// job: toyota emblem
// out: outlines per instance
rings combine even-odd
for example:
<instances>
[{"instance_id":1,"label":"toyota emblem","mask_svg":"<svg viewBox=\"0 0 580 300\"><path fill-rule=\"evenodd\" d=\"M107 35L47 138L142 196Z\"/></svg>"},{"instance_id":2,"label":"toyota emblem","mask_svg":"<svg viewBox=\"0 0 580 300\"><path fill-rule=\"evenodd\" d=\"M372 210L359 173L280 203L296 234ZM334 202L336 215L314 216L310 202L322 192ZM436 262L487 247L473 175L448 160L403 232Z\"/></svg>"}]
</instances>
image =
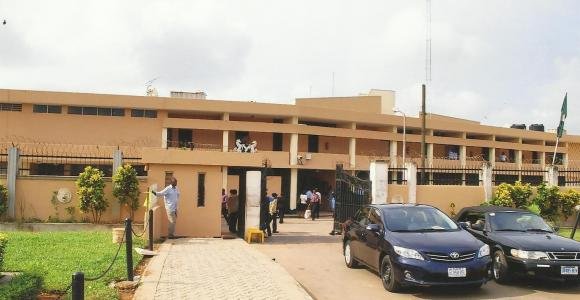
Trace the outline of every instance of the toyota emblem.
<instances>
[{"instance_id":1,"label":"toyota emblem","mask_svg":"<svg viewBox=\"0 0 580 300\"><path fill-rule=\"evenodd\" d=\"M449 256L453 259L458 259L460 255L458 254L460 253L454 252L450 253Z\"/></svg>"}]
</instances>

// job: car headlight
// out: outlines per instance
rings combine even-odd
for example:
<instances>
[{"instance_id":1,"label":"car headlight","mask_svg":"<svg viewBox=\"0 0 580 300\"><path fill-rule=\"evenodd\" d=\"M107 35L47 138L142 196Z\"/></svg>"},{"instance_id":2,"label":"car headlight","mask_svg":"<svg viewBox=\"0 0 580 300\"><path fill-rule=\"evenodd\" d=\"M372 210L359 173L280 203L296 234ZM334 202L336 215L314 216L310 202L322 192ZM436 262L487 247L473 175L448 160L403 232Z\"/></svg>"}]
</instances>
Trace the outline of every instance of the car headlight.
<instances>
[{"instance_id":1,"label":"car headlight","mask_svg":"<svg viewBox=\"0 0 580 300\"><path fill-rule=\"evenodd\" d=\"M394 251L399 255L406 258L410 258L420 260L424 260L423 256L417 251L412 249L403 248L403 247L394 246Z\"/></svg>"},{"instance_id":2,"label":"car headlight","mask_svg":"<svg viewBox=\"0 0 580 300\"><path fill-rule=\"evenodd\" d=\"M490 249L488 245L486 244L479 249L478 255L478 259L479 258L491 255L490 254Z\"/></svg>"},{"instance_id":3,"label":"car headlight","mask_svg":"<svg viewBox=\"0 0 580 300\"><path fill-rule=\"evenodd\" d=\"M515 249L512 249L510 252L513 257L524 259L535 259L533 260L542 259L547 259L549 258L547 254L548 253L537 251L527 251Z\"/></svg>"}]
</instances>

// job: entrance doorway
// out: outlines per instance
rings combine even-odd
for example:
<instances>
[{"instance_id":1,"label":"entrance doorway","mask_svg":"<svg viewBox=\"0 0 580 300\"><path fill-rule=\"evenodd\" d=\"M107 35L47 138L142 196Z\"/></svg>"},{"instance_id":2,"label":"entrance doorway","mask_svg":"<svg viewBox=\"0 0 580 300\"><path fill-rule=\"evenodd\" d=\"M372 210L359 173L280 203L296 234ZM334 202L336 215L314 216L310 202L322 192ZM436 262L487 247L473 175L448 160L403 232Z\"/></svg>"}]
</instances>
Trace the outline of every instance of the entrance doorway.
<instances>
[{"instance_id":1,"label":"entrance doorway","mask_svg":"<svg viewBox=\"0 0 580 300\"><path fill-rule=\"evenodd\" d=\"M335 186L336 174L335 170L310 170L302 169L298 171L298 193L300 194L304 193L308 190L318 189L322 196L320 209L324 211L330 211L331 209L329 199L330 193L335 190Z\"/></svg>"}]
</instances>

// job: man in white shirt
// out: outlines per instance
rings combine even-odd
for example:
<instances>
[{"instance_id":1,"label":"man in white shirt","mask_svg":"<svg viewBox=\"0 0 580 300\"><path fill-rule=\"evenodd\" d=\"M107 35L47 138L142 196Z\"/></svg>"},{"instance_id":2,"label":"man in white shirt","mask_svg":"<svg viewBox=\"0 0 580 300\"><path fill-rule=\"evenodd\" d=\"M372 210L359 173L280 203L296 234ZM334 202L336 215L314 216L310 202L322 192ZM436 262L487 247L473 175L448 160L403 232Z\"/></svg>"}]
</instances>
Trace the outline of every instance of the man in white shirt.
<instances>
[{"instance_id":1,"label":"man in white shirt","mask_svg":"<svg viewBox=\"0 0 580 300\"><path fill-rule=\"evenodd\" d=\"M168 219L169 223L168 230L168 238L173 239L175 238L174 234L177 215L177 210L179 199L180 193L177 187L177 182L176 178L171 178L171 184L166 187L161 191L158 192L152 191L153 194L157 196L163 196Z\"/></svg>"}]
</instances>

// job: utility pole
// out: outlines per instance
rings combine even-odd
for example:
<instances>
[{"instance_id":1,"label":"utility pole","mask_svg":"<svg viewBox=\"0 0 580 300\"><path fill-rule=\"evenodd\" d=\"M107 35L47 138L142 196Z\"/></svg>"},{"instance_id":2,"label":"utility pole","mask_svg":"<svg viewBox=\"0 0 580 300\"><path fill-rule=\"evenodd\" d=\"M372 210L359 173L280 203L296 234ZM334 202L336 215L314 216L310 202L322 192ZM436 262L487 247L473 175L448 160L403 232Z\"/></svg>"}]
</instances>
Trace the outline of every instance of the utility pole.
<instances>
[{"instance_id":1,"label":"utility pole","mask_svg":"<svg viewBox=\"0 0 580 300\"><path fill-rule=\"evenodd\" d=\"M420 184L425 184L425 160L427 155L426 146L426 90L426 85L422 83L422 106L421 119L422 123L421 132L422 137L421 142L421 180Z\"/></svg>"}]
</instances>

